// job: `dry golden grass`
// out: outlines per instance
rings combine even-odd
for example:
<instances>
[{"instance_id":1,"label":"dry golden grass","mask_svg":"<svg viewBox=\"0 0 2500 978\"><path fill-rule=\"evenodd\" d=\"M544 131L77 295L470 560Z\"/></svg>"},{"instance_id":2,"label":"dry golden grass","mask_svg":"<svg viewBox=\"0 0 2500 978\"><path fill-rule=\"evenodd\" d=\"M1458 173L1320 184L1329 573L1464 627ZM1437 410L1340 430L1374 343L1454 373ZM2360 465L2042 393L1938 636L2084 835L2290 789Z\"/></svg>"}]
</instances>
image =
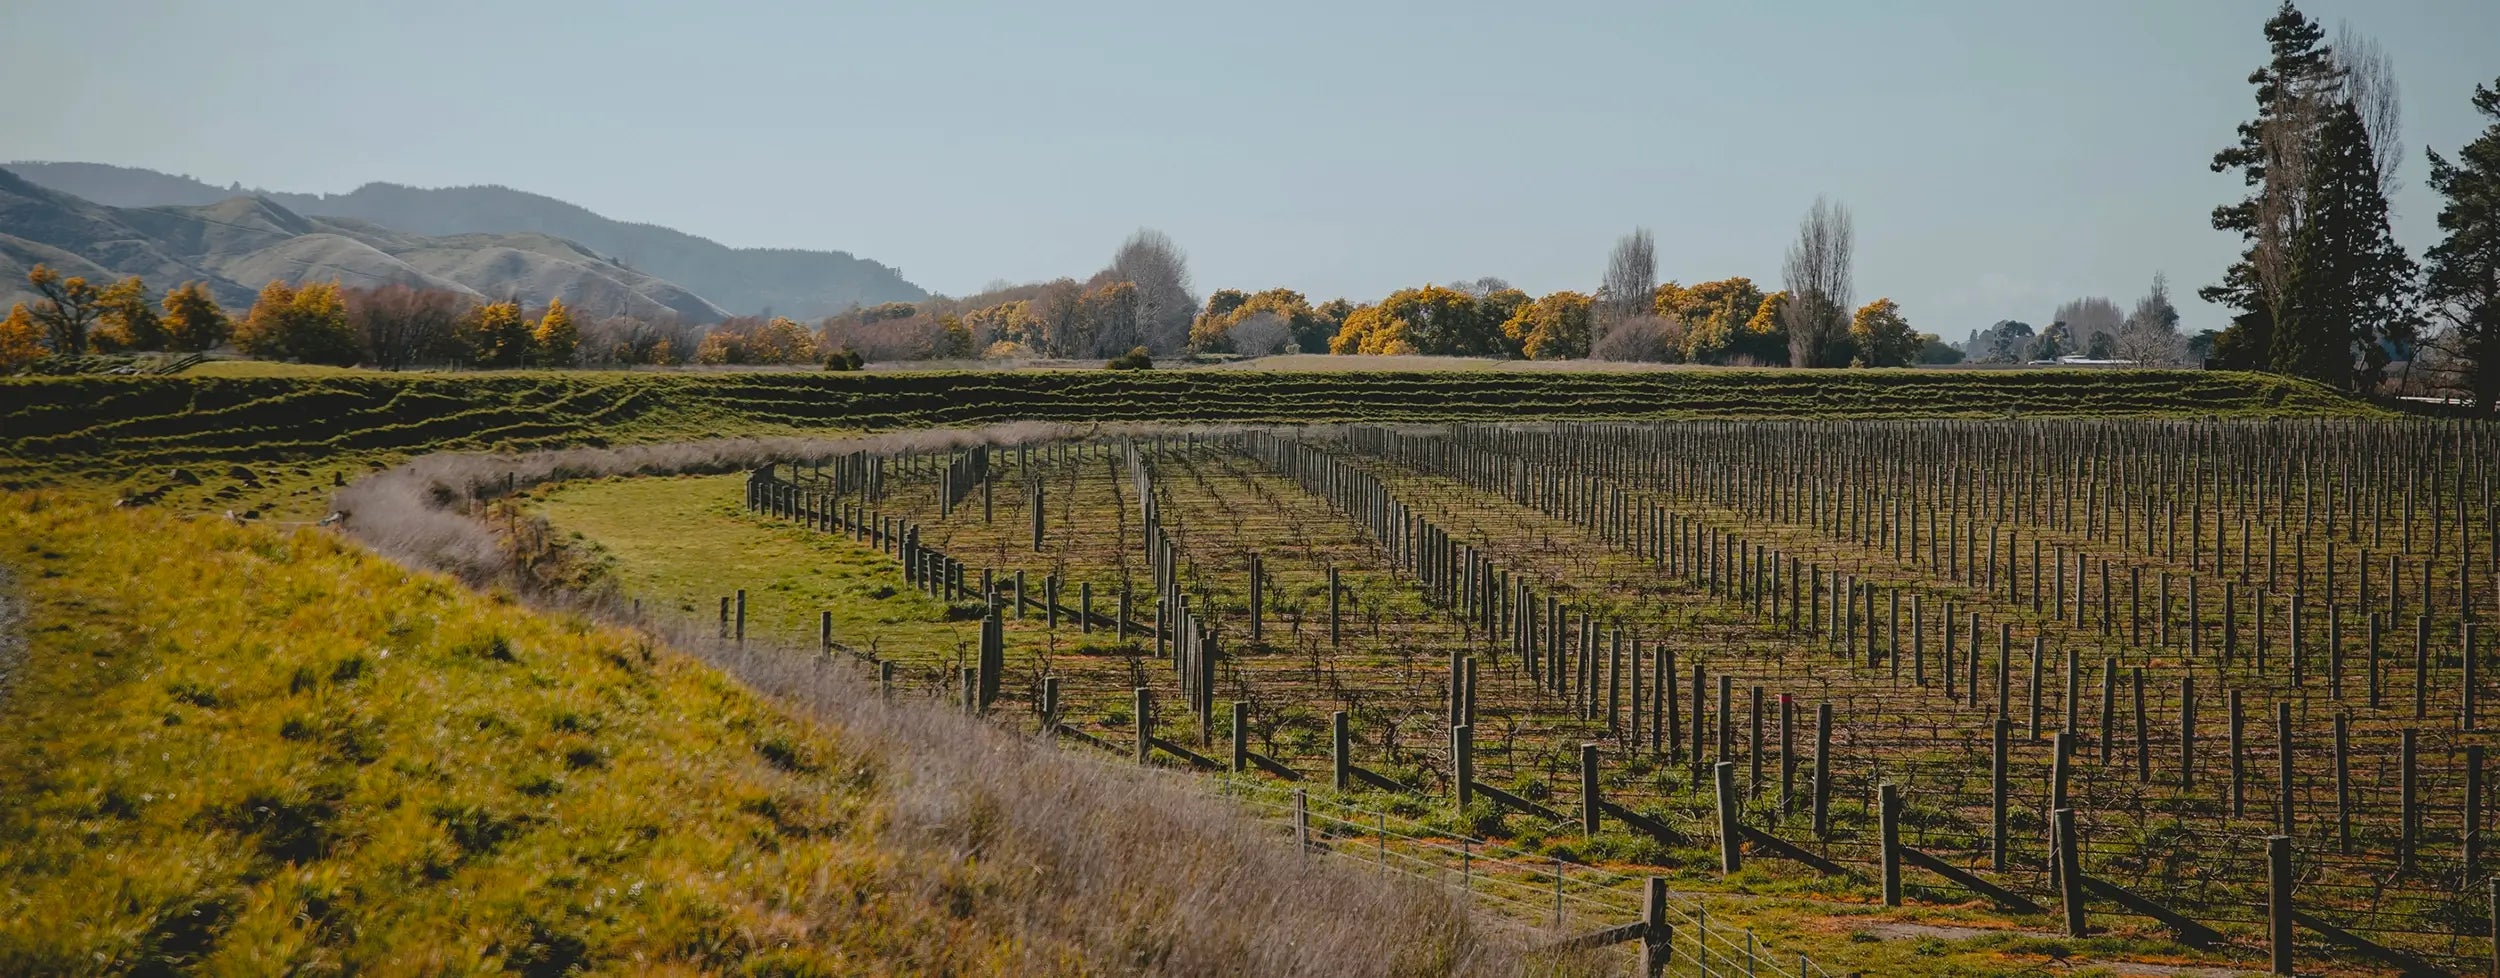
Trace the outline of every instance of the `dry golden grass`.
<instances>
[{"instance_id":1,"label":"dry golden grass","mask_svg":"<svg viewBox=\"0 0 2500 978\"><path fill-rule=\"evenodd\" d=\"M55 494L0 495L0 556L22 586L27 651L0 708L0 931L0 974L564 972L802 974L1516 974L1523 962L1483 936L1446 897L1309 860L1164 780L1067 756L976 721L913 704L888 707L821 660L764 648L699 648L726 676L642 634L530 609L384 562L327 535L123 510Z\"/></svg>"}]
</instances>

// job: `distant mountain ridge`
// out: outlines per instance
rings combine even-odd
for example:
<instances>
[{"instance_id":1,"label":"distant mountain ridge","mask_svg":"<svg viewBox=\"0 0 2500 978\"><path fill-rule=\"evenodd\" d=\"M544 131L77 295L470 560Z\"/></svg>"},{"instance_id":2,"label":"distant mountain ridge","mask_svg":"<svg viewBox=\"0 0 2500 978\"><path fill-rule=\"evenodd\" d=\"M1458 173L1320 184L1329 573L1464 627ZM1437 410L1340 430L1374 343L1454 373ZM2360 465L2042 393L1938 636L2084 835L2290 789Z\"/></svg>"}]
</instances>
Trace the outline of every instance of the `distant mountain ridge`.
<instances>
[{"instance_id":1,"label":"distant mountain ridge","mask_svg":"<svg viewBox=\"0 0 2500 978\"><path fill-rule=\"evenodd\" d=\"M265 283L336 280L350 286L405 284L449 291L484 300L517 298L535 305L560 297L586 315L711 322L727 317L723 309L672 282L618 264L565 239L533 233L426 236L349 218L301 216L267 197L243 196L192 206L112 207L43 187L0 168L0 305L34 300L25 273L38 263L101 283L137 275L159 292L185 281L204 281L220 301L239 313Z\"/></svg>"},{"instance_id":2,"label":"distant mountain ridge","mask_svg":"<svg viewBox=\"0 0 2500 978\"><path fill-rule=\"evenodd\" d=\"M809 320L835 314L853 306L926 299L929 294L886 265L838 251L736 248L661 226L615 220L558 199L496 185L430 189L372 182L345 194L308 194L246 190L238 185L221 188L190 178L145 169L83 162L23 162L5 166L37 185L113 207L206 206L243 194L255 194L301 216L365 221L399 232L431 236L532 233L564 239L646 275L669 280L731 314L775 313Z\"/></svg>"}]
</instances>

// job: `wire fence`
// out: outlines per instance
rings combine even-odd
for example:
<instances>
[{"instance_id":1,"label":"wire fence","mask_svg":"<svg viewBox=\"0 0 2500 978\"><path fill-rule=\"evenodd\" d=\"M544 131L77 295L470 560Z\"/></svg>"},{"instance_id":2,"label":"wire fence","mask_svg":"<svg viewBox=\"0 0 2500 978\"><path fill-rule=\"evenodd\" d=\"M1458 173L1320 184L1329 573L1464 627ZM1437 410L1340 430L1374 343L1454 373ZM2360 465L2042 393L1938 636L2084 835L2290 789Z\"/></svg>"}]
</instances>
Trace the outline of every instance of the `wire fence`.
<instances>
[{"instance_id":1,"label":"wire fence","mask_svg":"<svg viewBox=\"0 0 2500 978\"><path fill-rule=\"evenodd\" d=\"M1451 890L1488 916L1517 928L1528 941L1549 943L1642 919L1644 875L1618 872L1461 834L1443 833L1412 819L1250 776L1216 775L1218 794L1242 814L1265 825L1309 852L1403 875ZM1665 946L1670 964L1665 974L1759 978L1837 978L1805 952L1775 945L1746 928L1715 924L1702 895L1670 893L1663 915L1671 935ZM1157 769L1161 777L1204 777ZM1100 763L1119 763L1097 755Z\"/></svg>"}]
</instances>

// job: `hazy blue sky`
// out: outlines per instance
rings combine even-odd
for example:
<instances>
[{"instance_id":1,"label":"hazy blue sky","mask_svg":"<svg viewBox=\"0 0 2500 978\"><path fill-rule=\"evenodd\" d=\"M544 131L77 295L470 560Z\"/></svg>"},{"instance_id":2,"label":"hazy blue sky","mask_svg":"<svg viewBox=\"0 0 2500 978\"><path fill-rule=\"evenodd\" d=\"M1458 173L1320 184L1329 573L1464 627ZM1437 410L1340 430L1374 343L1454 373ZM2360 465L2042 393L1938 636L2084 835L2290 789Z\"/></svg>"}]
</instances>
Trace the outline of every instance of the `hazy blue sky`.
<instances>
[{"instance_id":1,"label":"hazy blue sky","mask_svg":"<svg viewBox=\"0 0 2500 978\"><path fill-rule=\"evenodd\" d=\"M2192 328L2220 326L2221 312L2192 298L2236 252L2206 217L2239 187L2205 166L2254 106L2245 75L2262 60L2267 0L1669 3L852 4L796 2L212 3L130 0L5 0L0 28L0 157L115 162L276 189L340 192L372 179L427 185L502 183L736 244L839 248L889 263L929 289L962 294L993 280L1087 275L1137 226L1162 228L1189 251L1198 288L1292 286L1314 296L1368 299L1405 285L1497 274L1532 292L1593 286L1611 241L1636 224L1656 229L1662 275L1688 282L1736 273L1773 283L1798 217L1824 192L1856 213L1859 299L1894 296L1915 325L1954 338L2004 316L2043 323L2058 300L2093 293L2130 301L2158 269L2169 273ZM2390 51L2403 89L2407 153L2396 231L2416 251L2436 238L2422 146L2450 151L2480 128L2467 103L2472 84L2500 78L2500 1L2308 2L2303 8L2329 26L2348 19Z\"/></svg>"}]
</instances>

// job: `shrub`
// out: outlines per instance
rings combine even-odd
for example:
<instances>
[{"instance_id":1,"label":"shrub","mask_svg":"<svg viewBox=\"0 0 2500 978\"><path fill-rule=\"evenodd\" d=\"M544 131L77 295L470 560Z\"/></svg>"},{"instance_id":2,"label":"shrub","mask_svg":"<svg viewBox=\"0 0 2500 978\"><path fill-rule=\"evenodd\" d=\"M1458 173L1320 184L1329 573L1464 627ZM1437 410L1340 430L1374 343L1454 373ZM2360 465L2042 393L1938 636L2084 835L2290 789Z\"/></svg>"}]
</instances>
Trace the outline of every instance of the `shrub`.
<instances>
[{"instance_id":1,"label":"shrub","mask_svg":"<svg viewBox=\"0 0 2500 978\"><path fill-rule=\"evenodd\" d=\"M1140 370L1151 369L1153 364L1150 352L1145 346L1136 346L1127 353L1106 363L1107 369L1118 370Z\"/></svg>"}]
</instances>

